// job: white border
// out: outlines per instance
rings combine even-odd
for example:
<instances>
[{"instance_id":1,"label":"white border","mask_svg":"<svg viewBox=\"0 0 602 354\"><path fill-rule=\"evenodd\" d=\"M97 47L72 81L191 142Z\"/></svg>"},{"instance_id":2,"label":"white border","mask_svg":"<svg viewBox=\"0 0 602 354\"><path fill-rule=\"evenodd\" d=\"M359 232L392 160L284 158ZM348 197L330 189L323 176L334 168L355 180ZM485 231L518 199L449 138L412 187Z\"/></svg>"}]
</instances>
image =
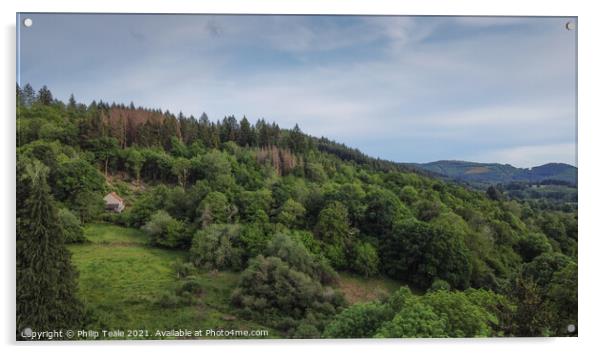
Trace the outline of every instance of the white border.
<instances>
[{"instance_id":1,"label":"white border","mask_svg":"<svg viewBox=\"0 0 602 354\"><path fill-rule=\"evenodd\" d=\"M598 274L600 267L600 238L598 223L602 198L600 191L600 124L600 64L602 60L600 49L602 14L596 10L594 1L532 1L432 0L410 1L399 4L383 0L265 0L226 0L209 2L178 0L155 2L135 0L74 1L62 0L49 1L39 0L7 0L0 2L2 25L2 59L3 83L0 87L2 115L0 121L1 142L2 192L3 199L1 217L3 247L2 272L4 284L0 293L3 317L0 321L0 333L3 352L79 353L83 350L92 353L102 353L108 349L131 350L141 345L146 353L163 353L173 345L178 352L216 352L228 350L243 351L250 353L304 353L321 349L355 353L405 351L413 353L507 353L515 350L552 353L572 353L578 350L592 350L600 347L597 340L598 320L601 316L599 303L600 285ZM75 343L53 343L43 346L32 344L14 344L15 263L14 226L15 184L14 180L15 146L14 100L15 88L15 13L19 12L145 12L168 13L229 13L358 14L443 15L535 15L578 16L579 34L579 175L580 203L579 290L579 338L529 339L388 340L331 340L247 341L159 342L144 343L132 342L83 344Z\"/></svg>"}]
</instances>

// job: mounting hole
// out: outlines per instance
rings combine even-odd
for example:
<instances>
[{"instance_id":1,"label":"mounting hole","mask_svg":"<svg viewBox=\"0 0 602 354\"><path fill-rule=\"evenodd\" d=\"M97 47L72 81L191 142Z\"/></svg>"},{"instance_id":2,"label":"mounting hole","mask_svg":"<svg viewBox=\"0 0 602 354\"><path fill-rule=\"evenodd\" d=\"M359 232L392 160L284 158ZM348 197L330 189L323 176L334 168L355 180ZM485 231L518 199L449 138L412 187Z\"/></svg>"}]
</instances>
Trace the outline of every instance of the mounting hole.
<instances>
[{"instance_id":1,"label":"mounting hole","mask_svg":"<svg viewBox=\"0 0 602 354\"><path fill-rule=\"evenodd\" d=\"M23 20L23 25L26 27L31 27L33 24L33 22L31 18L27 18Z\"/></svg>"},{"instance_id":2,"label":"mounting hole","mask_svg":"<svg viewBox=\"0 0 602 354\"><path fill-rule=\"evenodd\" d=\"M574 22L570 21L565 24L565 28L570 31L570 30L574 30L576 28L576 24Z\"/></svg>"},{"instance_id":3,"label":"mounting hole","mask_svg":"<svg viewBox=\"0 0 602 354\"><path fill-rule=\"evenodd\" d=\"M569 324L567 327L567 332L570 333L574 333L576 330L576 326L573 324Z\"/></svg>"}]
</instances>

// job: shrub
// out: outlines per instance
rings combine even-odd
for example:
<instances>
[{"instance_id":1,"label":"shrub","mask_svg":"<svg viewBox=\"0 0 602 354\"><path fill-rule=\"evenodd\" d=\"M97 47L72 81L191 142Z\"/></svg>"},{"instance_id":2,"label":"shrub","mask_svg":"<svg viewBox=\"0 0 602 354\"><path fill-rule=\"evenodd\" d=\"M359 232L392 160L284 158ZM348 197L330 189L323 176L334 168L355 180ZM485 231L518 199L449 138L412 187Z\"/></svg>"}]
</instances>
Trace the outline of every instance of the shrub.
<instances>
[{"instance_id":1,"label":"shrub","mask_svg":"<svg viewBox=\"0 0 602 354\"><path fill-rule=\"evenodd\" d=\"M519 239L516 247L518 252L521 256L525 262L529 262L541 254L552 251L552 247L550 243L545 235L540 233L530 233Z\"/></svg>"},{"instance_id":2,"label":"shrub","mask_svg":"<svg viewBox=\"0 0 602 354\"><path fill-rule=\"evenodd\" d=\"M250 261L248 268L242 274L237 287L232 294L232 302L237 307L250 310L248 313L255 317L263 318L272 323L275 319L289 317L295 320L302 320L311 309L316 309L318 313L326 317L334 315L336 307L340 306L342 301L340 296L336 296L331 289L323 288L319 281L313 279L308 275L296 269L278 257L265 257L260 255Z\"/></svg>"},{"instance_id":3,"label":"shrub","mask_svg":"<svg viewBox=\"0 0 602 354\"><path fill-rule=\"evenodd\" d=\"M435 279L431 285L428 291L430 292L442 290L449 291L451 288L449 284L449 283L444 280L440 279Z\"/></svg>"},{"instance_id":4,"label":"shrub","mask_svg":"<svg viewBox=\"0 0 602 354\"><path fill-rule=\"evenodd\" d=\"M182 279L180 278L185 278L196 273L196 269L194 265L194 264L188 262L186 263L179 261L177 261L174 265L175 270L177 278Z\"/></svg>"},{"instance_id":5,"label":"shrub","mask_svg":"<svg viewBox=\"0 0 602 354\"><path fill-rule=\"evenodd\" d=\"M353 270L362 275L367 276L371 276L377 273L378 271L379 258L376 249L369 243L363 242L359 243L358 241L354 248L354 254L355 256L353 260L352 265Z\"/></svg>"},{"instance_id":6,"label":"shrub","mask_svg":"<svg viewBox=\"0 0 602 354\"><path fill-rule=\"evenodd\" d=\"M272 239L263 253L267 256L275 256L288 263L292 268L309 276L325 284L332 284L338 280L335 272L329 265L320 258L310 253L304 245L300 242L286 234L278 233Z\"/></svg>"},{"instance_id":7,"label":"shrub","mask_svg":"<svg viewBox=\"0 0 602 354\"><path fill-rule=\"evenodd\" d=\"M183 223L173 218L164 210L159 210L151 216L151 219L142 228L150 237L150 243L153 245L171 248L179 247L184 245L187 237Z\"/></svg>"},{"instance_id":8,"label":"shrub","mask_svg":"<svg viewBox=\"0 0 602 354\"><path fill-rule=\"evenodd\" d=\"M421 338L446 337L446 320L436 314L432 307L417 301L409 301L395 316L391 321L384 323L382 327L378 330L375 336L382 338Z\"/></svg>"},{"instance_id":9,"label":"shrub","mask_svg":"<svg viewBox=\"0 0 602 354\"><path fill-rule=\"evenodd\" d=\"M192 263L198 267L223 270L228 269L238 270L242 268L243 264L243 251L241 247L240 237L241 229L239 225L215 224L197 232L193 238L192 245L190 249L190 255Z\"/></svg>"},{"instance_id":10,"label":"shrub","mask_svg":"<svg viewBox=\"0 0 602 354\"><path fill-rule=\"evenodd\" d=\"M62 228L66 243L80 243L86 241L80 221L71 211L65 208L61 208L58 212L58 216L60 224Z\"/></svg>"},{"instance_id":11,"label":"shrub","mask_svg":"<svg viewBox=\"0 0 602 354\"><path fill-rule=\"evenodd\" d=\"M389 307L383 304L374 302L356 304L347 308L335 316L333 320L327 325L322 336L328 338L360 338L373 337L383 322L391 319L393 313Z\"/></svg>"}]
</instances>

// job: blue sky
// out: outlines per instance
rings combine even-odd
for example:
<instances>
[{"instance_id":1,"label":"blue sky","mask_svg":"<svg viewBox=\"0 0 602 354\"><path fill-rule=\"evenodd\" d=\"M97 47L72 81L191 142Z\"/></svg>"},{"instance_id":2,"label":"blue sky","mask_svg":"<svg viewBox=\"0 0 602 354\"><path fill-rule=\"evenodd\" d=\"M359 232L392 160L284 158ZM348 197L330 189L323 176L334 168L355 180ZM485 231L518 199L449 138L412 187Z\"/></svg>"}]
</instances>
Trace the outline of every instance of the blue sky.
<instances>
[{"instance_id":1,"label":"blue sky","mask_svg":"<svg viewBox=\"0 0 602 354\"><path fill-rule=\"evenodd\" d=\"M46 84L58 98L66 100L72 92L78 101L87 103L96 100L138 105L198 116L205 111L213 121L232 114L239 118L245 115L253 122L260 118L277 122L281 127L290 128L297 122L306 133L330 138L358 148L369 155L402 162L425 162L446 159L509 163L523 168L550 162L562 162L576 165L576 31L565 30L566 18L445 17L251 16L167 15L99 15L21 14L33 20L33 27L26 28L19 24L20 50L18 81L22 84L29 82L36 88Z\"/></svg>"}]
</instances>

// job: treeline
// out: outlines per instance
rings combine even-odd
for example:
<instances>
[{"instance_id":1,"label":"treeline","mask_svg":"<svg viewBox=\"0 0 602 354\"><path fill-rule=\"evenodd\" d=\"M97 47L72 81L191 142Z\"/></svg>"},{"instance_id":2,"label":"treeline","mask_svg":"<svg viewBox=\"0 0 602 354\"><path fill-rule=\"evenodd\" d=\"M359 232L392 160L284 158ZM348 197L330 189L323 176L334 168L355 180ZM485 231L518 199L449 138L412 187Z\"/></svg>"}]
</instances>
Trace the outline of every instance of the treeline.
<instances>
[{"instance_id":1,"label":"treeline","mask_svg":"<svg viewBox=\"0 0 602 354\"><path fill-rule=\"evenodd\" d=\"M209 269L242 271L241 281L230 300L241 316L263 322L291 337L350 336L492 336L569 335L567 325L577 323L577 212L552 210L451 184L375 160L335 142L308 137L297 127L288 131L260 120L252 126L245 117L239 123L233 116L217 122L122 105L63 103L55 100L45 87L31 97L31 88L18 89L18 164L18 177L27 179L29 166L41 164L47 168L45 179L53 208L62 213L45 221L58 226L55 237L75 241L80 240L80 224L99 219L145 230L153 246L188 250L189 263L178 265L180 269ZM338 291L336 272L344 270L365 276L384 275L408 284L419 293L430 290L434 295L409 295L401 293L371 304L348 307ZM102 196L109 191L117 191L126 201L126 211L121 214L104 213ZM370 322L364 332L347 333L341 327L347 316L360 316ZM404 332L412 318L428 327L424 332ZM27 200L30 192L26 190L18 197ZM31 237L23 229L17 237Z\"/></svg>"}]
</instances>

